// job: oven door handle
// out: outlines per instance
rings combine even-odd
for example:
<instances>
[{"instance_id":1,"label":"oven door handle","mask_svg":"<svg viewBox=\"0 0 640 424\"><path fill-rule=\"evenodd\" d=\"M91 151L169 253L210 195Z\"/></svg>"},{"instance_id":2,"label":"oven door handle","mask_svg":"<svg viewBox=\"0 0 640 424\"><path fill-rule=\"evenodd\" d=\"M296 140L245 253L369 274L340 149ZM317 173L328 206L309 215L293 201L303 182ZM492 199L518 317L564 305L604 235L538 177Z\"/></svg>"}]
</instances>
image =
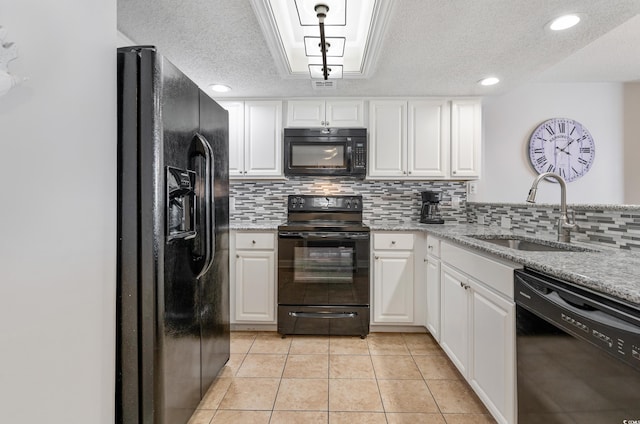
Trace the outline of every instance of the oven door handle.
<instances>
[{"instance_id":1,"label":"oven door handle","mask_svg":"<svg viewBox=\"0 0 640 424\"><path fill-rule=\"evenodd\" d=\"M358 313L356 312L332 312L329 311L325 312L289 312L288 315L292 317L299 318L313 318L330 319L353 318L357 317Z\"/></svg>"},{"instance_id":2,"label":"oven door handle","mask_svg":"<svg viewBox=\"0 0 640 424\"><path fill-rule=\"evenodd\" d=\"M366 232L357 233L359 232L279 232L279 238L284 238L320 240L324 240L328 239L335 240L365 240L370 238L370 234Z\"/></svg>"}]
</instances>

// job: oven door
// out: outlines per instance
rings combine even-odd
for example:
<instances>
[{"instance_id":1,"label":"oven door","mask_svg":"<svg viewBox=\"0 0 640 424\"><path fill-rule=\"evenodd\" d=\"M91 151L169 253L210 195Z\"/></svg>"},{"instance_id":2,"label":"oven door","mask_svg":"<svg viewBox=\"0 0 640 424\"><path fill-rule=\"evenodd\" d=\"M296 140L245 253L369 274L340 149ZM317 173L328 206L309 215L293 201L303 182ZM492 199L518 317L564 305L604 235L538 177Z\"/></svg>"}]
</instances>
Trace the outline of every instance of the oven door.
<instances>
[{"instance_id":1,"label":"oven door","mask_svg":"<svg viewBox=\"0 0 640 424\"><path fill-rule=\"evenodd\" d=\"M278 305L315 306L369 306L369 232L293 232L281 231L279 235L278 254Z\"/></svg>"}]
</instances>

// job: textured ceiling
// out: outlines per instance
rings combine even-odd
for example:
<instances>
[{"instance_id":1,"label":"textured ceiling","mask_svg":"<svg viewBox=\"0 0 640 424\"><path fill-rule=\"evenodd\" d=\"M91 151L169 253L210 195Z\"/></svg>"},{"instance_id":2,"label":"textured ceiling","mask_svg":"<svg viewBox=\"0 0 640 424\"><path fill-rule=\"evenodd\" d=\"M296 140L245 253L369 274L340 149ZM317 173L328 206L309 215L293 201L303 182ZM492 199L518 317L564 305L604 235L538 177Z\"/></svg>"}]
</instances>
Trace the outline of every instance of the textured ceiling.
<instances>
[{"instance_id":1,"label":"textured ceiling","mask_svg":"<svg viewBox=\"0 0 640 424\"><path fill-rule=\"evenodd\" d=\"M283 78L278 72L249 0L118 0L118 30L136 43L153 45L203 88L212 83L223 83L232 87L233 91L213 97L390 96L439 96L494 95L506 92L524 83L535 81L554 82L640 81L640 0L395 0L377 65L370 79L338 79L336 90L313 91L310 80ZM552 33L544 27L552 18L567 12L579 12L583 18L581 25L562 33ZM487 75L496 75L503 81L495 87L481 87L476 82Z\"/></svg>"}]
</instances>

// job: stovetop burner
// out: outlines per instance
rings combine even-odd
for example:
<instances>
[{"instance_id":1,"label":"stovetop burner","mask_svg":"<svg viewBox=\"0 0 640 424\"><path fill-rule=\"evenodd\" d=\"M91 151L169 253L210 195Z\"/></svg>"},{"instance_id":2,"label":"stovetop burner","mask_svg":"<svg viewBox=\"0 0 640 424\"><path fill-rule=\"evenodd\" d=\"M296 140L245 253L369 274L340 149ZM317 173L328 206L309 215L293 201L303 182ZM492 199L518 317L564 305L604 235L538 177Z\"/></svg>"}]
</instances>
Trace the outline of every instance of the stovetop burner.
<instances>
[{"instance_id":1,"label":"stovetop burner","mask_svg":"<svg viewBox=\"0 0 640 424\"><path fill-rule=\"evenodd\" d=\"M305 195L288 195L288 222L279 226L277 230L286 231L337 231L368 232L370 228L362 223L362 196L327 196Z\"/></svg>"}]
</instances>

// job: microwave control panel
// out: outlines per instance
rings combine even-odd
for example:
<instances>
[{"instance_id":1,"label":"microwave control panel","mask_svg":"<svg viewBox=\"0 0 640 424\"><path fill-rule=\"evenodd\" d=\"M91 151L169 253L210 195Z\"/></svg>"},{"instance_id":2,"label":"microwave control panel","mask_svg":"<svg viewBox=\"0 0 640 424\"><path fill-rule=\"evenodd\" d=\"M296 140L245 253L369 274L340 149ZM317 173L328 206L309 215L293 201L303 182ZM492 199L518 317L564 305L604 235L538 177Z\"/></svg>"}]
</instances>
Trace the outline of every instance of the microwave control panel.
<instances>
[{"instance_id":1,"label":"microwave control panel","mask_svg":"<svg viewBox=\"0 0 640 424\"><path fill-rule=\"evenodd\" d=\"M356 141L354 144L354 155L353 160L354 164L354 168L366 168L366 156L367 158L366 143L364 142L360 142Z\"/></svg>"}]
</instances>

